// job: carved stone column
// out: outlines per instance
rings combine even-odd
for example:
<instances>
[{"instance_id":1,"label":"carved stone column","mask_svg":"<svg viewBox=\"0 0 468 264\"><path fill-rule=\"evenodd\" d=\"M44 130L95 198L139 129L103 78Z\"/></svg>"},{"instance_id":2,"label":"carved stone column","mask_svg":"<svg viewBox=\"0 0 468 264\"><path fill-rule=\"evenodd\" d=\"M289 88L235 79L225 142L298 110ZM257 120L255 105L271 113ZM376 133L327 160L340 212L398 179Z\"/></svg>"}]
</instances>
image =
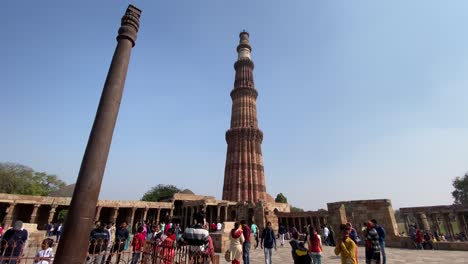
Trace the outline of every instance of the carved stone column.
<instances>
[{"instance_id":1,"label":"carved stone column","mask_svg":"<svg viewBox=\"0 0 468 264\"><path fill-rule=\"evenodd\" d=\"M404 221L406 230L406 234L408 235L409 233L409 228L410 224L409 222L409 218L408 214L403 214Z\"/></svg>"},{"instance_id":2,"label":"carved stone column","mask_svg":"<svg viewBox=\"0 0 468 264\"><path fill-rule=\"evenodd\" d=\"M38 209L40 206L40 204L34 204L34 207L32 213L30 217L29 223L37 223L37 213Z\"/></svg>"},{"instance_id":3,"label":"carved stone column","mask_svg":"<svg viewBox=\"0 0 468 264\"><path fill-rule=\"evenodd\" d=\"M145 207L143 216L143 220L147 220L146 217L147 219L147 215L149 208L148 207Z\"/></svg>"},{"instance_id":4,"label":"carved stone column","mask_svg":"<svg viewBox=\"0 0 468 264\"><path fill-rule=\"evenodd\" d=\"M112 222L116 223L118 215L119 207L115 207L114 209L113 207L113 211Z\"/></svg>"},{"instance_id":5,"label":"carved stone column","mask_svg":"<svg viewBox=\"0 0 468 264\"><path fill-rule=\"evenodd\" d=\"M157 211L157 218L156 221L157 219L157 224L160 224L160 216L161 208L158 208Z\"/></svg>"},{"instance_id":6,"label":"carved stone column","mask_svg":"<svg viewBox=\"0 0 468 264\"><path fill-rule=\"evenodd\" d=\"M420 222L421 222L422 226L422 229L425 230L430 230L429 222L428 221L425 213L424 213L421 212L417 214Z\"/></svg>"},{"instance_id":7,"label":"carved stone column","mask_svg":"<svg viewBox=\"0 0 468 264\"><path fill-rule=\"evenodd\" d=\"M225 218L224 216L224 221L228 221L228 206L227 203L224 209L224 214Z\"/></svg>"},{"instance_id":8,"label":"carved stone column","mask_svg":"<svg viewBox=\"0 0 468 264\"><path fill-rule=\"evenodd\" d=\"M56 212L57 205L51 205L51 210L49 211L48 222L49 223L51 223L53 220L54 216Z\"/></svg>"},{"instance_id":9,"label":"carved stone column","mask_svg":"<svg viewBox=\"0 0 468 264\"><path fill-rule=\"evenodd\" d=\"M459 212L458 215L458 220L460 228L460 230L464 232L466 234L468 234L468 229L467 222L464 216L463 212Z\"/></svg>"},{"instance_id":10,"label":"carved stone column","mask_svg":"<svg viewBox=\"0 0 468 264\"><path fill-rule=\"evenodd\" d=\"M190 220L188 226L192 226L193 224L193 218L195 211L195 207L191 206L190 209L191 209L190 212L191 210L189 217L191 218L189 218Z\"/></svg>"},{"instance_id":11,"label":"carved stone column","mask_svg":"<svg viewBox=\"0 0 468 264\"><path fill-rule=\"evenodd\" d=\"M134 230L134 225L133 225L135 213L137 209L137 208L134 207L130 209L132 210L129 226L130 225L132 229L132 232L136 232L136 230Z\"/></svg>"},{"instance_id":12,"label":"carved stone column","mask_svg":"<svg viewBox=\"0 0 468 264\"><path fill-rule=\"evenodd\" d=\"M437 216L437 214L431 214L430 217L432 225L432 230L438 232L436 233L440 234L440 226Z\"/></svg>"},{"instance_id":13,"label":"carved stone column","mask_svg":"<svg viewBox=\"0 0 468 264\"><path fill-rule=\"evenodd\" d=\"M220 223L221 219L220 221L220 211L221 207L218 203L217 207L217 211L216 222L219 223Z\"/></svg>"},{"instance_id":14,"label":"carved stone column","mask_svg":"<svg viewBox=\"0 0 468 264\"><path fill-rule=\"evenodd\" d=\"M4 230L5 230L11 226L12 226L13 218L13 213L16 206L16 204L14 203L10 203L6 209L6 214L4 220Z\"/></svg>"},{"instance_id":15,"label":"carved stone column","mask_svg":"<svg viewBox=\"0 0 468 264\"><path fill-rule=\"evenodd\" d=\"M445 213L444 215L443 213L443 218L446 232L445 236L448 237L448 234L451 238L450 241L454 241L454 234L452 226L450 219L449 213Z\"/></svg>"},{"instance_id":16,"label":"carved stone column","mask_svg":"<svg viewBox=\"0 0 468 264\"><path fill-rule=\"evenodd\" d=\"M99 221L100 217L100 213L102 208L102 206L98 206L96 209L95 217L94 220L95 222Z\"/></svg>"}]
</instances>

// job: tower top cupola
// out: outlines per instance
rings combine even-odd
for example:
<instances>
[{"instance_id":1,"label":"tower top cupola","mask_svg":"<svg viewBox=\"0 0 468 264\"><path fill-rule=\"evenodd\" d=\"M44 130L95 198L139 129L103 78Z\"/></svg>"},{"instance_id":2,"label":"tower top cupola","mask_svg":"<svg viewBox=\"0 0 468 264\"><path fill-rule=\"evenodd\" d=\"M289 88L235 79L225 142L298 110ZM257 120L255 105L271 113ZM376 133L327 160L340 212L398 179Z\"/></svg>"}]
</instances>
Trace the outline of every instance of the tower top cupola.
<instances>
[{"instance_id":1,"label":"tower top cupola","mask_svg":"<svg viewBox=\"0 0 468 264\"><path fill-rule=\"evenodd\" d=\"M249 41L249 33L244 30L239 34L239 38L240 38L239 44L237 47L238 56L238 60L245 59L243 58L250 59L251 59L250 54L252 50L252 48Z\"/></svg>"}]
</instances>

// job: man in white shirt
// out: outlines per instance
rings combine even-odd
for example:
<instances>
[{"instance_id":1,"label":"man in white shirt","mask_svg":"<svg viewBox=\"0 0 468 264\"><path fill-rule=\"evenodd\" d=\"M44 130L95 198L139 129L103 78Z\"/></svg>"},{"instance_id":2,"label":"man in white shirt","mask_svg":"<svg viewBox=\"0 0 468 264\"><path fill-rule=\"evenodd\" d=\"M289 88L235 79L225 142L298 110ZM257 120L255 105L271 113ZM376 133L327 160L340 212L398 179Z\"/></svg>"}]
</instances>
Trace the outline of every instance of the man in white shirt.
<instances>
[{"instance_id":1,"label":"man in white shirt","mask_svg":"<svg viewBox=\"0 0 468 264\"><path fill-rule=\"evenodd\" d=\"M325 245L329 245L329 240L328 238L329 234L329 230L325 224L323 227L323 237L322 241L323 240Z\"/></svg>"}]
</instances>

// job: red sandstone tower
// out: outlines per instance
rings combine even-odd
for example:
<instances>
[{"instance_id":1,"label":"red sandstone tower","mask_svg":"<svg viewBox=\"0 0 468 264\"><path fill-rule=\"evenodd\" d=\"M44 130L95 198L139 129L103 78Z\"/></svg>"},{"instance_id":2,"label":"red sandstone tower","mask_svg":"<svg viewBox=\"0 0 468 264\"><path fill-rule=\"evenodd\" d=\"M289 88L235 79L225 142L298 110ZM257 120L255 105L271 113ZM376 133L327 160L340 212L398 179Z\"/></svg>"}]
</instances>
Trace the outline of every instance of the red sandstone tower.
<instances>
[{"instance_id":1,"label":"red sandstone tower","mask_svg":"<svg viewBox=\"0 0 468 264\"><path fill-rule=\"evenodd\" d=\"M261 147L263 136L263 132L258 128L258 124L256 108L256 99L258 95L254 85L253 74L254 65L250 57L250 54L252 49L249 42L249 33L244 31L239 34L240 42L237 47L238 59L235 63L234 66L236 72L235 76L234 87L230 94L233 102L232 107L231 122L230 129L226 132L227 152L222 200L239 201L246 201L257 202L261 200L267 201L269 196L266 192L264 171Z\"/></svg>"}]
</instances>

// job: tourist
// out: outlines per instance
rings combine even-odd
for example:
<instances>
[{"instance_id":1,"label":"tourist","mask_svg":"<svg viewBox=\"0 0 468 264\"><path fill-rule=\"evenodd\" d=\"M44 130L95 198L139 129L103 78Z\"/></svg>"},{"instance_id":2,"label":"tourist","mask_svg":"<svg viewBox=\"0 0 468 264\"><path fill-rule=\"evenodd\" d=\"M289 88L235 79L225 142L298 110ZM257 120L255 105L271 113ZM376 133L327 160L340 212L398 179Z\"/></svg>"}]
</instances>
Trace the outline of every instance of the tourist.
<instances>
[{"instance_id":1,"label":"tourist","mask_svg":"<svg viewBox=\"0 0 468 264\"><path fill-rule=\"evenodd\" d=\"M217 230L217 226L215 222L213 222L210 227L210 231L213 232L215 232Z\"/></svg>"},{"instance_id":2,"label":"tourist","mask_svg":"<svg viewBox=\"0 0 468 264\"><path fill-rule=\"evenodd\" d=\"M365 250L366 264L374 262L376 263L380 263L380 251L379 236L377 231L374 227L373 223L370 220L367 224Z\"/></svg>"},{"instance_id":3,"label":"tourist","mask_svg":"<svg viewBox=\"0 0 468 264\"><path fill-rule=\"evenodd\" d=\"M154 228L154 231L152 239L154 241L160 242L161 240L161 236L162 238L163 232L161 230L160 225L156 225Z\"/></svg>"},{"instance_id":4,"label":"tourist","mask_svg":"<svg viewBox=\"0 0 468 264\"><path fill-rule=\"evenodd\" d=\"M431 235L429 230L426 230L424 233L423 237L424 239L423 244L423 248L426 249L432 250L434 249L433 242L433 237Z\"/></svg>"},{"instance_id":5,"label":"tourist","mask_svg":"<svg viewBox=\"0 0 468 264\"><path fill-rule=\"evenodd\" d=\"M169 228L167 231L166 237L164 239L161 244L160 251L159 253L162 258L161 264L172 264L175 256L176 241L176 236L174 232L173 228Z\"/></svg>"},{"instance_id":6,"label":"tourist","mask_svg":"<svg viewBox=\"0 0 468 264\"><path fill-rule=\"evenodd\" d=\"M179 240L182 235L182 230L179 223L176 223L173 229L174 231L175 237L176 235L176 240L179 241Z\"/></svg>"},{"instance_id":7,"label":"tourist","mask_svg":"<svg viewBox=\"0 0 468 264\"><path fill-rule=\"evenodd\" d=\"M230 259L232 262L232 264L240 264L240 262L243 256L242 251L243 244L245 240L244 236L243 235L243 231L240 227L240 223L236 222L233 229L231 230L230 235Z\"/></svg>"},{"instance_id":8,"label":"tourist","mask_svg":"<svg viewBox=\"0 0 468 264\"><path fill-rule=\"evenodd\" d=\"M205 254L207 255L211 262L212 263L214 263L214 259L215 253L213 241L211 236L208 236L208 246L205 250Z\"/></svg>"},{"instance_id":9,"label":"tourist","mask_svg":"<svg viewBox=\"0 0 468 264\"><path fill-rule=\"evenodd\" d=\"M348 227L344 224L341 224L340 228L341 236L337 242L336 244L335 251L334 251L336 255L341 255L341 263L344 264L357 264L357 259L355 254L357 246L353 240L349 237L350 231Z\"/></svg>"},{"instance_id":10,"label":"tourist","mask_svg":"<svg viewBox=\"0 0 468 264\"><path fill-rule=\"evenodd\" d=\"M98 222L97 225L100 226L96 228L91 231L90 237L90 241L89 250L88 249L89 257L88 255L86 264L101 264L102 260L104 257L104 253L108 245L109 239L109 232L105 229L105 225Z\"/></svg>"},{"instance_id":11,"label":"tourist","mask_svg":"<svg viewBox=\"0 0 468 264\"><path fill-rule=\"evenodd\" d=\"M14 223L13 228L7 230L2 237L0 253L0 264L16 264L18 260L14 259L10 260L10 258L14 258L19 257L22 253L26 243L28 239L28 233L26 229L23 229L23 222L19 220Z\"/></svg>"},{"instance_id":12,"label":"tourist","mask_svg":"<svg viewBox=\"0 0 468 264\"><path fill-rule=\"evenodd\" d=\"M58 243L60 239L62 231L62 223L59 223L56 229L56 242Z\"/></svg>"},{"instance_id":13,"label":"tourist","mask_svg":"<svg viewBox=\"0 0 468 264\"><path fill-rule=\"evenodd\" d=\"M52 247L54 242L53 239L47 238L42 241L41 248L34 258L34 263L39 264L49 264L53 263L53 257L54 257Z\"/></svg>"},{"instance_id":14,"label":"tourist","mask_svg":"<svg viewBox=\"0 0 468 264\"><path fill-rule=\"evenodd\" d=\"M137 264L140 258L141 254L141 253L145 239L145 237L143 233L143 226L139 226L141 227L138 227L137 232L133 238L131 244L133 249L132 260L131 264Z\"/></svg>"},{"instance_id":15,"label":"tourist","mask_svg":"<svg viewBox=\"0 0 468 264\"><path fill-rule=\"evenodd\" d=\"M115 223L111 222L108 224L108 228L110 226L109 230L110 232L110 239L112 242L115 241L115 237L116 231ZM110 245L112 245L111 243Z\"/></svg>"},{"instance_id":16,"label":"tourist","mask_svg":"<svg viewBox=\"0 0 468 264\"><path fill-rule=\"evenodd\" d=\"M258 226L254 223L252 223L251 226L251 232L254 234L255 244L254 250L255 249L258 247L259 240L259 237Z\"/></svg>"},{"instance_id":17,"label":"tourist","mask_svg":"<svg viewBox=\"0 0 468 264\"><path fill-rule=\"evenodd\" d=\"M222 225L219 221L216 226L217 231L221 231L222 227Z\"/></svg>"},{"instance_id":18,"label":"tourist","mask_svg":"<svg viewBox=\"0 0 468 264\"><path fill-rule=\"evenodd\" d=\"M282 223L280 223L278 232L279 234L280 245L283 246L284 246L284 238L286 231L286 229Z\"/></svg>"},{"instance_id":19,"label":"tourist","mask_svg":"<svg viewBox=\"0 0 468 264\"><path fill-rule=\"evenodd\" d=\"M101 264L105 264L106 260L105 254L106 255L107 255L107 251L110 250L111 250L113 243L112 234L110 228L111 228L111 224L110 222L106 225L105 229L108 233L109 237L109 242L108 240L107 246L104 252L102 254L105 256L102 259Z\"/></svg>"},{"instance_id":20,"label":"tourist","mask_svg":"<svg viewBox=\"0 0 468 264\"><path fill-rule=\"evenodd\" d=\"M358 242L358 236L357 231L353 228L351 223L347 222L349 223L346 223L346 227L350 230L350 234L349 237L354 241L356 245L356 249L355 254L357 262L358 262L358 246L357 248Z\"/></svg>"},{"instance_id":21,"label":"tourist","mask_svg":"<svg viewBox=\"0 0 468 264\"><path fill-rule=\"evenodd\" d=\"M408 229L408 234L414 243L415 241L416 243L416 229L414 225L410 225Z\"/></svg>"},{"instance_id":22,"label":"tourist","mask_svg":"<svg viewBox=\"0 0 468 264\"><path fill-rule=\"evenodd\" d=\"M53 223L49 222L46 227L46 235L48 236L52 236L53 234Z\"/></svg>"},{"instance_id":23,"label":"tourist","mask_svg":"<svg viewBox=\"0 0 468 264\"><path fill-rule=\"evenodd\" d=\"M146 237L148 232L148 228L149 228L147 220L144 220L143 225L142 224L143 229L142 233L146 239Z\"/></svg>"},{"instance_id":24,"label":"tourist","mask_svg":"<svg viewBox=\"0 0 468 264\"><path fill-rule=\"evenodd\" d=\"M115 239L114 238L114 243L111 249L111 253L108 257L106 261L107 264L110 264L113 256L115 254L117 254L117 258L116 263L120 263L121 253L125 248L125 244L129 238L129 231L127 228L127 222L125 221L124 220L116 230Z\"/></svg>"},{"instance_id":25,"label":"tourist","mask_svg":"<svg viewBox=\"0 0 468 264\"><path fill-rule=\"evenodd\" d=\"M308 253L308 250L304 247L304 243L298 241L299 235L296 233L292 234L293 239L289 242L291 246L291 252L294 263L295 264L309 264L311 263L311 259Z\"/></svg>"},{"instance_id":26,"label":"tourist","mask_svg":"<svg viewBox=\"0 0 468 264\"><path fill-rule=\"evenodd\" d=\"M267 226L263 229L261 237L260 245L262 249L264 249L265 260L265 264L272 264L272 260L273 248L273 246L276 251L277 249L276 240L274 232L272 228L272 226L271 222L267 222Z\"/></svg>"},{"instance_id":27,"label":"tourist","mask_svg":"<svg viewBox=\"0 0 468 264\"><path fill-rule=\"evenodd\" d=\"M379 242L380 250L381 254L382 264L386 264L385 242L386 234L385 229L381 226L378 223L376 219L372 219L371 221L373 224L379 236Z\"/></svg>"},{"instance_id":28,"label":"tourist","mask_svg":"<svg viewBox=\"0 0 468 264\"><path fill-rule=\"evenodd\" d=\"M242 251L243 253L243 263L246 264L250 264L250 255L249 257L250 252L251 242L250 244L251 231L250 227L247 225L245 220L241 220L241 225L243 232L244 239Z\"/></svg>"},{"instance_id":29,"label":"tourist","mask_svg":"<svg viewBox=\"0 0 468 264\"><path fill-rule=\"evenodd\" d=\"M335 234L333 228L329 225L328 224L329 233L328 237L328 241L330 245L331 246L335 246Z\"/></svg>"},{"instance_id":30,"label":"tourist","mask_svg":"<svg viewBox=\"0 0 468 264\"><path fill-rule=\"evenodd\" d=\"M311 255L312 260L314 264L321 264L322 253L323 249L321 239L318 233L315 229L316 228L311 227L310 231L310 235L308 243L309 247L309 251Z\"/></svg>"},{"instance_id":31,"label":"tourist","mask_svg":"<svg viewBox=\"0 0 468 264\"><path fill-rule=\"evenodd\" d=\"M325 245L330 245L329 240L329 230L326 225L323 225L322 228L322 232L323 240Z\"/></svg>"},{"instance_id":32,"label":"tourist","mask_svg":"<svg viewBox=\"0 0 468 264\"><path fill-rule=\"evenodd\" d=\"M416 230L415 241L417 250L418 249L424 249L423 246L424 237L422 232L418 227Z\"/></svg>"}]
</instances>

